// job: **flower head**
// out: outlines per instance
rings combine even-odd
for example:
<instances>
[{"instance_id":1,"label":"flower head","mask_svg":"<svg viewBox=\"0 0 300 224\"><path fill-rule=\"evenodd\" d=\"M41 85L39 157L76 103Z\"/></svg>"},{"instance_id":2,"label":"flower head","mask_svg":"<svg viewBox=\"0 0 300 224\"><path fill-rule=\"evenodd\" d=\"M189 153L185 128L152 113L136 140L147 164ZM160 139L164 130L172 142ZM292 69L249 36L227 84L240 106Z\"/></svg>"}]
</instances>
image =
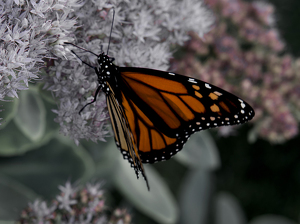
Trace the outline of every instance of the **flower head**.
<instances>
[{"instance_id":1,"label":"flower head","mask_svg":"<svg viewBox=\"0 0 300 224\"><path fill-rule=\"evenodd\" d=\"M67 17L71 17L70 12L76 7L82 4L73 5L77 0L68 1L68 4L61 5L64 1L54 0L35 1L37 0L25 1L16 0L14 1L1 1L0 4L0 82L0 100L4 100L8 98L18 98L19 91L28 89L28 83L39 78L39 70L44 67L44 60L47 58L53 58L53 54L59 57L70 54L62 48L59 52L56 50L59 43L66 41L72 41L73 37L66 37L75 28L73 19Z\"/></svg>"},{"instance_id":2,"label":"flower head","mask_svg":"<svg viewBox=\"0 0 300 224\"><path fill-rule=\"evenodd\" d=\"M215 28L201 39L196 35L192 33L192 40L188 42L187 47L188 50L186 56L180 61L174 61L173 66L178 68L178 72L195 77L214 84L245 99L254 108L256 115L252 122L255 123L255 134L274 143L280 143L293 137L298 134L297 116L292 112L295 110L300 111L299 96L299 59L295 59L290 55L283 52L285 44L279 37L278 32L273 22L273 17L274 7L270 4L258 2L249 3L241 0L219 0L217 1L207 1L215 13L217 22ZM220 129L220 135L227 136L230 132ZM200 56L201 60L197 60L195 56Z\"/></svg>"},{"instance_id":3,"label":"flower head","mask_svg":"<svg viewBox=\"0 0 300 224\"><path fill-rule=\"evenodd\" d=\"M30 224L31 223L60 223L65 224L69 223L78 224L86 224L95 223L99 224L114 223L122 223L127 224L131 223L131 215L124 209L116 209L109 217L107 214L107 208L103 194L103 190L101 188L102 184L98 183L94 184L88 183L86 188L73 187L69 181L63 186L59 186L61 193L50 203L49 207L45 201L36 200L32 203L24 210L22 212L21 218L18 223Z\"/></svg>"}]
</instances>

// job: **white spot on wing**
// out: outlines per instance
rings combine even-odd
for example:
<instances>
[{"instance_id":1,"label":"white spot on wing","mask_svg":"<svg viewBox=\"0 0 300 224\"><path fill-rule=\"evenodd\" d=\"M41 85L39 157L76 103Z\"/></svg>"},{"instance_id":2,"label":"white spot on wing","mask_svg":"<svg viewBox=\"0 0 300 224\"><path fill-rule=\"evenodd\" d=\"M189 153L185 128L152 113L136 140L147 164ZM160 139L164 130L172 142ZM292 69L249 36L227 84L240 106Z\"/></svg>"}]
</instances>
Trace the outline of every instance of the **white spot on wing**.
<instances>
[{"instance_id":1,"label":"white spot on wing","mask_svg":"<svg viewBox=\"0 0 300 224\"><path fill-rule=\"evenodd\" d=\"M211 89L211 86L207 83L206 82L205 87Z\"/></svg>"},{"instance_id":2,"label":"white spot on wing","mask_svg":"<svg viewBox=\"0 0 300 224\"><path fill-rule=\"evenodd\" d=\"M241 107L244 108L245 108L246 105L245 105L243 100L239 99L238 99L241 103Z\"/></svg>"},{"instance_id":3,"label":"white spot on wing","mask_svg":"<svg viewBox=\"0 0 300 224\"><path fill-rule=\"evenodd\" d=\"M196 83L197 85L197 83L193 78L189 78L189 80L188 81L192 83Z\"/></svg>"}]
</instances>

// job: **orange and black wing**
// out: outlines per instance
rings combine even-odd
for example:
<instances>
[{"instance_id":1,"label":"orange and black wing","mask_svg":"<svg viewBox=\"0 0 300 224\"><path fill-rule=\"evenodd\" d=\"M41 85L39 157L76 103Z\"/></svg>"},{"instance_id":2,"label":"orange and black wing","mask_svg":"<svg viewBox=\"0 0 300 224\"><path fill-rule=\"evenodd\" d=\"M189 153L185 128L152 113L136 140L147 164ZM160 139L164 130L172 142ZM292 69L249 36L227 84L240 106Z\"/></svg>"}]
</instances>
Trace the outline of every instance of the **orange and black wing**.
<instances>
[{"instance_id":1,"label":"orange and black wing","mask_svg":"<svg viewBox=\"0 0 300 224\"><path fill-rule=\"evenodd\" d=\"M124 108L120 105L111 87L108 82L107 84L111 90L106 99L109 113L114 133L115 141L117 146L121 151L123 157L129 161L131 165L134 169L138 178L139 176L139 172L141 172L146 182L148 188L149 190L149 186L139 154L136 145L134 137L133 139L133 134L130 128L128 123L128 119L124 112Z\"/></svg>"},{"instance_id":2,"label":"orange and black wing","mask_svg":"<svg viewBox=\"0 0 300 224\"><path fill-rule=\"evenodd\" d=\"M125 136L117 136L117 142L125 141L121 144L120 148L128 152L125 142L130 142L136 147L134 151L136 155L138 154L142 163L151 163L168 159L181 150L184 144L194 132L206 129L220 126L241 124L250 120L254 117L254 111L250 105L236 96L210 84L205 82L173 73L141 68L119 67L120 77L117 77L118 92L117 97L123 111L120 115L118 119L125 118L124 124L131 135L131 139ZM136 158L129 154L123 154L125 159Z\"/></svg>"}]
</instances>

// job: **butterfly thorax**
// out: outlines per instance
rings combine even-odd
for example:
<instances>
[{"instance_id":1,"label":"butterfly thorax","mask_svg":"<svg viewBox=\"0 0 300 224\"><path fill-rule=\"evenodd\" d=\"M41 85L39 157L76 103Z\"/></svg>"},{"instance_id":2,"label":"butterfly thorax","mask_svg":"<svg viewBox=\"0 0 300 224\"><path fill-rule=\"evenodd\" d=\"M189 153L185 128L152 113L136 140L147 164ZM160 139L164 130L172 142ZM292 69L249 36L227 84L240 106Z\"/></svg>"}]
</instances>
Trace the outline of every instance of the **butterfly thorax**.
<instances>
[{"instance_id":1,"label":"butterfly thorax","mask_svg":"<svg viewBox=\"0 0 300 224\"><path fill-rule=\"evenodd\" d=\"M114 58L111 58L106 55L103 53L101 53L98 57L98 67L95 68L98 77L98 81L101 86L102 91L106 94L108 94L110 91L110 87L109 89L108 83L111 85L116 86L116 80L115 78L118 73L119 73L118 68L118 66L117 66L112 63L114 60Z\"/></svg>"}]
</instances>

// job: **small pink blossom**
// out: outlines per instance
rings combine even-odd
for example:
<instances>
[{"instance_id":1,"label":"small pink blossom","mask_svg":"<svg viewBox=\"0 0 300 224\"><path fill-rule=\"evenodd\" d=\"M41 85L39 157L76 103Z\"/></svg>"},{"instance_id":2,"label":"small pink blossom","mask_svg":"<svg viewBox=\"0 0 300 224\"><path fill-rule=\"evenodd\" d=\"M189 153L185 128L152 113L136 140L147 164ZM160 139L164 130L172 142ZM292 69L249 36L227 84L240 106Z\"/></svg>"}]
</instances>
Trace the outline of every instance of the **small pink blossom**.
<instances>
[{"instance_id":1,"label":"small pink blossom","mask_svg":"<svg viewBox=\"0 0 300 224\"><path fill-rule=\"evenodd\" d=\"M254 107L256 115L252 121L256 135L268 140L273 143L280 143L292 138L299 133L297 116L292 112L296 110L299 114L300 106L299 100L300 96L300 59L294 58L289 54L282 54L285 44L281 39L279 34L274 24L274 7L267 3L255 2L251 3L240 0L215 0L206 2L214 12L217 21L213 30L205 35L205 39L201 39L192 33L192 40L188 42L187 47L188 50L186 56L180 61L175 61L178 73L190 75L218 86L241 97ZM195 58L201 54L201 61ZM202 51L199 49L210 49L210 51ZM231 132L223 132L227 134Z\"/></svg>"}]
</instances>

